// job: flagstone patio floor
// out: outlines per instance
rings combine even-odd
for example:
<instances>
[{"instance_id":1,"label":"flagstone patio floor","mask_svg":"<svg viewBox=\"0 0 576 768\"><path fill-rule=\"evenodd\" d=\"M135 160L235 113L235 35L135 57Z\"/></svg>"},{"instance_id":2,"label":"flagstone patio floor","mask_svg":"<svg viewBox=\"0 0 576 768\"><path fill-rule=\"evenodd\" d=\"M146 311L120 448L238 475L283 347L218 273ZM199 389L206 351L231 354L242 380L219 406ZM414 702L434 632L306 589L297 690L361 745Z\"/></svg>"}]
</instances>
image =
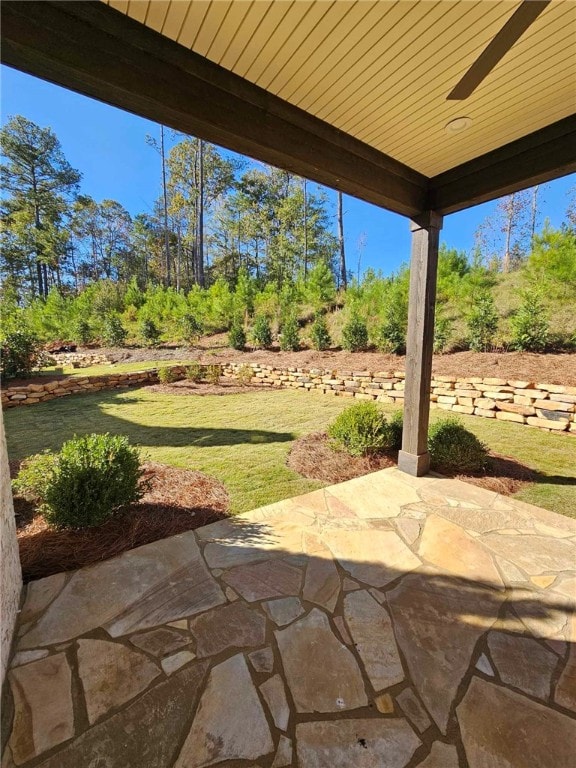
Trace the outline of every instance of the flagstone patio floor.
<instances>
[{"instance_id":1,"label":"flagstone patio floor","mask_svg":"<svg viewBox=\"0 0 576 768\"><path fill-rule=\"evenodd\" d=\"M199 768L215 765L231 768L465 768L574 768L576 761L576 521L458 481L432 476L416 479L390 468L133 550L98 565L30 583L23 606L3 714L8 740L1 765L49 768Z\"/></svg>"}]
</instances>

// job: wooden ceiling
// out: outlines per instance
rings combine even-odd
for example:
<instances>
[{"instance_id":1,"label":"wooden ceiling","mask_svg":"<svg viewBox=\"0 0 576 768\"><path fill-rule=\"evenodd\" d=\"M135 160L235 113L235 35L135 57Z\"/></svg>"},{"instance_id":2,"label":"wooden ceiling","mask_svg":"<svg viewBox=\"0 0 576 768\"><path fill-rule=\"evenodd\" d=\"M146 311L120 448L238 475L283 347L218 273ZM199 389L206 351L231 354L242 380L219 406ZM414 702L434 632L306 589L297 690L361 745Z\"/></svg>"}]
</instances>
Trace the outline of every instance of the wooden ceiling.
<instances>
[{"instance_id":1,"label":"wooden ceiling","mask_svg":"<svg viewBox=\"0 0 576 768\"><path fill-rule=\"evenodd\" d=\"M0 4L3 63L158 122L288 170L412 218L427 209L446 214L576 170L576 1L539 2L542 12L466 100L454 101L446 97L520 6L517 0L186 0L13 0ZM447 122L459 117L471 118L471 127L460 133L446 133Z\"/></svg>"},{"instance_id":2,"label":"wooden ceiling","mask_svg":"<svg viewBox=\"0 0 576 768\"><path fill-rule=\"evenodd\" d=\"M519 0L420 0L194 0L105 0L109 5L223 67L424 174L431 177L574 113L576 98L576 1L558 0L551 2L478 88L465 102L447 100L448 93L520 5ZM470 128L458 134L447 134L445 125L460 115L473 119Z\"/></svg>"}]
</instances>

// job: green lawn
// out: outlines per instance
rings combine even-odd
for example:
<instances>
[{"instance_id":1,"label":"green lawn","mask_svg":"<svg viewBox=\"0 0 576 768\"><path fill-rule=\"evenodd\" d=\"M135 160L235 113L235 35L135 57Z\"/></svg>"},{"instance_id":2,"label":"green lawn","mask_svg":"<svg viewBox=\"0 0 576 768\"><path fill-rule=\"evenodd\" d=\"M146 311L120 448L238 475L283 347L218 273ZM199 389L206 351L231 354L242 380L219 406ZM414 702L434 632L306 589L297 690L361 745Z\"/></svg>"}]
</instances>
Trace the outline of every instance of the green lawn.
<instances>
[{"instance_id":1,"label":"green lawn","mask_svg":"<svg viewBox=\"0 0 576 768\"><path fill-rule=\"evenodd\" d=\"M151 459L180 467L200 470L217 477L226 485L231 497L233 512L240 512L318 488L322 483L303 479L284 465L293 439L310 432L323 430L336 414L350 404L350 400L288 390L259 391L236 395L199 397L158 394L142 388L130 391L105 391L55 400L25 408L10 409L4 413L10 458L19 459L47 448L58 449L62 442L76 433L107 432L127 435ZM523 490L518 498L576 518L576 439L542 432L519 425L463 416L463 423L496 452L516 458L541 473L540 481ZM444 415L442 411L433 411L433 420Z\"/></svg>"},{"instance_id":2,"label":"green lawn","mask_svg":"<svg viewBox=\"0 0 576 768\"><path fill-rule=\"evenodd\" d=\"M193 360L165 360L163 361L148 361L94 365L84 368L75 368L71 365L65 366L52 366L42 369L38 375L43 376L52 376L56 373L79 377L117 373L133 372L147 370L158 367L181 365L189 365Z\"/></svg>"}]
</instances>

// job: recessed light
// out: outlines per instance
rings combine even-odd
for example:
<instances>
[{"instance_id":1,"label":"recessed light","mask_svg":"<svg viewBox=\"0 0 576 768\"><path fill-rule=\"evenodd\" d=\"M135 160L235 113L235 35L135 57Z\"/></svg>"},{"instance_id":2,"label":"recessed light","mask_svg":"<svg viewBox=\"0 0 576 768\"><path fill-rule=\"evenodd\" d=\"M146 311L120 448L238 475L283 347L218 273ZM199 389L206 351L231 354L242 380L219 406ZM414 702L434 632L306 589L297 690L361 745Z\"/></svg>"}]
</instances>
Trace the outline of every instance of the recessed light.
<instances>
[{"instance_id":1,"label":"recessed light","mask_svg":"<svg viewBox=\"0 0 576 768\"><path fill-rule=\"evenodd\" d=\"M452 134L461 132L465 130L470 127L472 123L472 118L463 116L454 119L447 123L445 127L445 131Z\"/></svg>"}]
</instances>

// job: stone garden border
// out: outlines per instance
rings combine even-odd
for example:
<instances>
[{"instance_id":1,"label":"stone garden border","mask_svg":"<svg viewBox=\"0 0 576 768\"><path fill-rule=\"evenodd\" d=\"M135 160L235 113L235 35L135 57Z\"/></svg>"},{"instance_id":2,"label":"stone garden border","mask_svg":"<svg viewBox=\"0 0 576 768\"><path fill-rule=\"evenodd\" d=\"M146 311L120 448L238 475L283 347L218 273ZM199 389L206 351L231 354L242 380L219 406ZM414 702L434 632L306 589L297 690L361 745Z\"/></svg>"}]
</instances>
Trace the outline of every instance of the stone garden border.
<instances>
[{"instance_id":1,"label":"stone garden border","mask_svg":"<svg viewBox=\"0 0 576 768\"><path fill-rule=\"evenodd\" d=\"M576 436L576 387L499 378L435 376L431 384L431 405L447 411L517 423L537 428ZM338 371L316 368L309 369L292 367L281 368L253 363L232 362L221 365L223 378L232 378L243 368L250 367L259 386L316 390L326 395L378 401L403 406L405 372ZM158 368L140 371L71 378L6 388L1 394L2 407L7 408L32 404L84 392L124 388L158 383ZM185 365L169 366L177 375L184 375Z\"/></svg>"}]
</instances>

